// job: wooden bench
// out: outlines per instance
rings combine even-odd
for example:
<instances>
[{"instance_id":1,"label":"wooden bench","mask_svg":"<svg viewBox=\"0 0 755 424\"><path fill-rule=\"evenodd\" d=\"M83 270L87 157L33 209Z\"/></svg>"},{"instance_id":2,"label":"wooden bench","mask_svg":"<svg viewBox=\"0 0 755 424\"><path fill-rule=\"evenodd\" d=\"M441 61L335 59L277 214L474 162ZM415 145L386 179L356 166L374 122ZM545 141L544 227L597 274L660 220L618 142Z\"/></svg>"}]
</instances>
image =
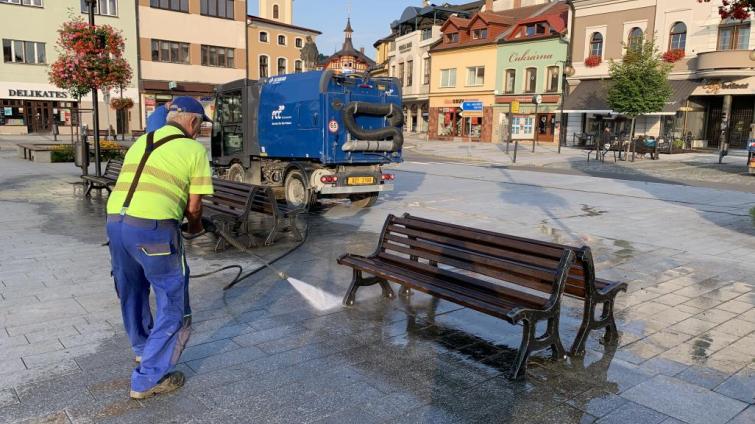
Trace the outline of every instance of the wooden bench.
<instances>
[{"instance_id":1,"label":"wooden bench","mask_svg":"<svg viewBox=\"0 0 755 424\"><path fill-rule=\"evenodd\" d=\"M106 189L109 194L116 183L123 164L123 159L111 159L107 164L104 173L99 177L92 175L84 175L80 177L86 182L86 189L85 196L89 197L93 189Z\"/></svg>"},{"instance_id":2,"label":"wooden bench","mask_svg":"<svg viewBox=\"0 0 755 424\"><path fill-rule=\"evenodd\" d=\"M103 140L108 140L109 137L115 138L115 134L109 130L105 129L100 129L99 132L99 137L105 139ZM87 129L87 136L89 137L93 137L94 135L94 130L92 129Z\"/></svg>"},{"instance_id":3,"label":"wooden bench","mask_svg":"<svg viewBox=\"0 0 755 424\"><path fill-rule=\"evenodd\" d=\"M131 130L131 137L132 141L136 140L137 139L146 133L145 130Z\"/></svg>"},{"instance_id":4,"label":"wooden bench","mask_svg":"<svg viewBox=\"0 0 755 424\"><path fill-rule=\"evenodd\" d=\"M220 219L219 223L224 230L239 233L248 234L248 222L249 214L253 212L273 216L273 226L268 235L265 242L266 246L272 245L280 231L290 230L300 242L303 238L296 225L296 219L300 213L304 212L304 208L294 208L277 201L271 188L226 180L218 178L213 178L214 195L203 197L203 207L226 217L228 219ZM225 249L225 242L220 237L215 251ZM252 246L252 237L248 246Z\"/></svg>"},{"instance_id":5,"label":"wooden bench","mask_svg":"<svg viewBox=\"0 0 755 424\"><path fill-rule=\"evenodd\" d=\"M401 295L408 295L414 289L504 320L512 324L522 323L524 328L520 348L508 377L518 378L524 375L528 357L533 352L551 348L553 359L561 359L566 355L559 336L560 301L575 255L573 249L563 249L557 262L530 253L536 245L526 242L514 243L520 249L514 250L505 235L405 215L401 217L389 215L385 222L378 246L373 255L366 257L346 254L340 257L337 263L353 268L353 280L343 301L345 305L353 305L358 287L380 284L385 297L394 298L389 280L402 285ZM534 332L539 321L547 321L545 334L538 338ZM374 277L363 278L363 273L370 273Z\"/></svg>"}]
</instances>

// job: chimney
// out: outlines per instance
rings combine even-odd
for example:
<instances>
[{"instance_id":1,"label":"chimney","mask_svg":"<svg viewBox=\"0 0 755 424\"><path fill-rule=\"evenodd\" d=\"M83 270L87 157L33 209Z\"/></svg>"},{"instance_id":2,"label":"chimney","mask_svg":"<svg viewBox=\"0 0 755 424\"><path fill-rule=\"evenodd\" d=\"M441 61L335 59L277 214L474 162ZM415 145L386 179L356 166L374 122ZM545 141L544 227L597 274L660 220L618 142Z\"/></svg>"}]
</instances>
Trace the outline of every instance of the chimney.
<instances>
[{"instance_id":1,"label":"chimney","mask_svg":"<svg viewBox=\"0 0 755 424\"><path fill-rule=\"evenodd\" d=\"M363 47L360 48L360 53L363 54L365 53L365 48Z\"/></svg>"},{"instance_id":2,"label":"chimney","mask_svg":"<svg viewBox=\"0 0 755 424\"><path fill-rule=\"evenodd\" d=\"M493 6L494 0L486 0L485 5L485 11L488 12L492 12L493 10Z\"/></svg>"}]
</instances>

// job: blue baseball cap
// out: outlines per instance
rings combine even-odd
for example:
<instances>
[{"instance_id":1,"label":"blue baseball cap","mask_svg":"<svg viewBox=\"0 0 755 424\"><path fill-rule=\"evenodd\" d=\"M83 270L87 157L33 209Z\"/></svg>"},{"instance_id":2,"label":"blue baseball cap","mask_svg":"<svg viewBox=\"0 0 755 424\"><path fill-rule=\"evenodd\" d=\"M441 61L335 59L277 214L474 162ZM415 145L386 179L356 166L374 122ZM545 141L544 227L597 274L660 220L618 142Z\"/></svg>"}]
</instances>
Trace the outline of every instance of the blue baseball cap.
<instances>
[{"instance_id":1,"label":"blue baseball cap","mask_svg":"<svg viewBox=\"0 0 755 424\"><path fill-rule=\"evenodd\" d=\"M204 108L201 103L192 97L184 96L173 98L170 106L168 110L170 112L184 112L197 114L202 115L203 121L208 122L213 122L205 113Z\"/></svg>"}]
</instances>

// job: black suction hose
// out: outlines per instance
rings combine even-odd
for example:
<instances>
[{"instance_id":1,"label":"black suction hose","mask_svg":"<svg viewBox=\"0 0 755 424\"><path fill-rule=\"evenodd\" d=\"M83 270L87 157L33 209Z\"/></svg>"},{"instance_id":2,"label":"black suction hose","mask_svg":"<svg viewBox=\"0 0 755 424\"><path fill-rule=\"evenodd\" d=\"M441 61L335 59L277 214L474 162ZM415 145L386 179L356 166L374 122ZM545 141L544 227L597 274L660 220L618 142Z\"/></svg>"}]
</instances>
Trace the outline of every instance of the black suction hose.
<instances>
[{"instance_id":1,"label":"black suction hose","mask_svg":"<svg viewBox=\"0 0 755 424\"><path fill-rule=\"evenodd\" d=\"M404 144L403 133L400 127L404 124L404 118L403 113L399 107L392 103L387 103L383 104L355 101L348 104L343 110L342 114L344 125L351 135L359 140L372 141L379 141L389 139L393 141L392 151L399 151ZM365 129L358 125L356 121L356 115L360 114L365 115L385 117L389 118L387 127L375 129Z\"/></svg>"}]
</instances>

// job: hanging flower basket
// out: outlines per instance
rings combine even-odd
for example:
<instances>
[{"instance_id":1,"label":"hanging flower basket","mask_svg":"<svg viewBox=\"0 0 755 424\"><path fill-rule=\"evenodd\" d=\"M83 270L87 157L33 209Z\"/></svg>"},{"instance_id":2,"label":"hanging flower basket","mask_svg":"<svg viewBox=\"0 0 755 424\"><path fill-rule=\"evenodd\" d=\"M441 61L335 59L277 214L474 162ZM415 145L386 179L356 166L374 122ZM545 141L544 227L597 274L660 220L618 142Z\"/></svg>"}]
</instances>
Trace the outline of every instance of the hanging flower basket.
<instances>
[{"instance_id":1,"label":"hanging flower basket","mask_svg":"<svg viewBox=\"0 0 755 424\"><path fill-rule=\"evenodd\" d=\"M665 62L672 63L676 62L680 60L685 57L685 51L681 49L674 49L666 51L664 54L663 52L662 58Z\"/></svg>"},{"instance_id":2,"label":"hanging flower basket","mask_svg":"<svg viewBox=\"0 0 755 424\"><path fill-rule=\"evenodd\" d=\"M591 55L586 58L584 64L588 67L596 67L600 65L602 61L601 57L597 55Z\"/></svg>"},{"instance_id":3,"label":"hanging flower basket","mask_svg":"<svg viewBox=\"0 0 755 424\"><path fill-rule=\"evenodd\" d=\"M131 109L134 105L134 103L132 99L128 98L113 98L110 104L113 109L118 110Z\"/></svg>"}]
</instances>

